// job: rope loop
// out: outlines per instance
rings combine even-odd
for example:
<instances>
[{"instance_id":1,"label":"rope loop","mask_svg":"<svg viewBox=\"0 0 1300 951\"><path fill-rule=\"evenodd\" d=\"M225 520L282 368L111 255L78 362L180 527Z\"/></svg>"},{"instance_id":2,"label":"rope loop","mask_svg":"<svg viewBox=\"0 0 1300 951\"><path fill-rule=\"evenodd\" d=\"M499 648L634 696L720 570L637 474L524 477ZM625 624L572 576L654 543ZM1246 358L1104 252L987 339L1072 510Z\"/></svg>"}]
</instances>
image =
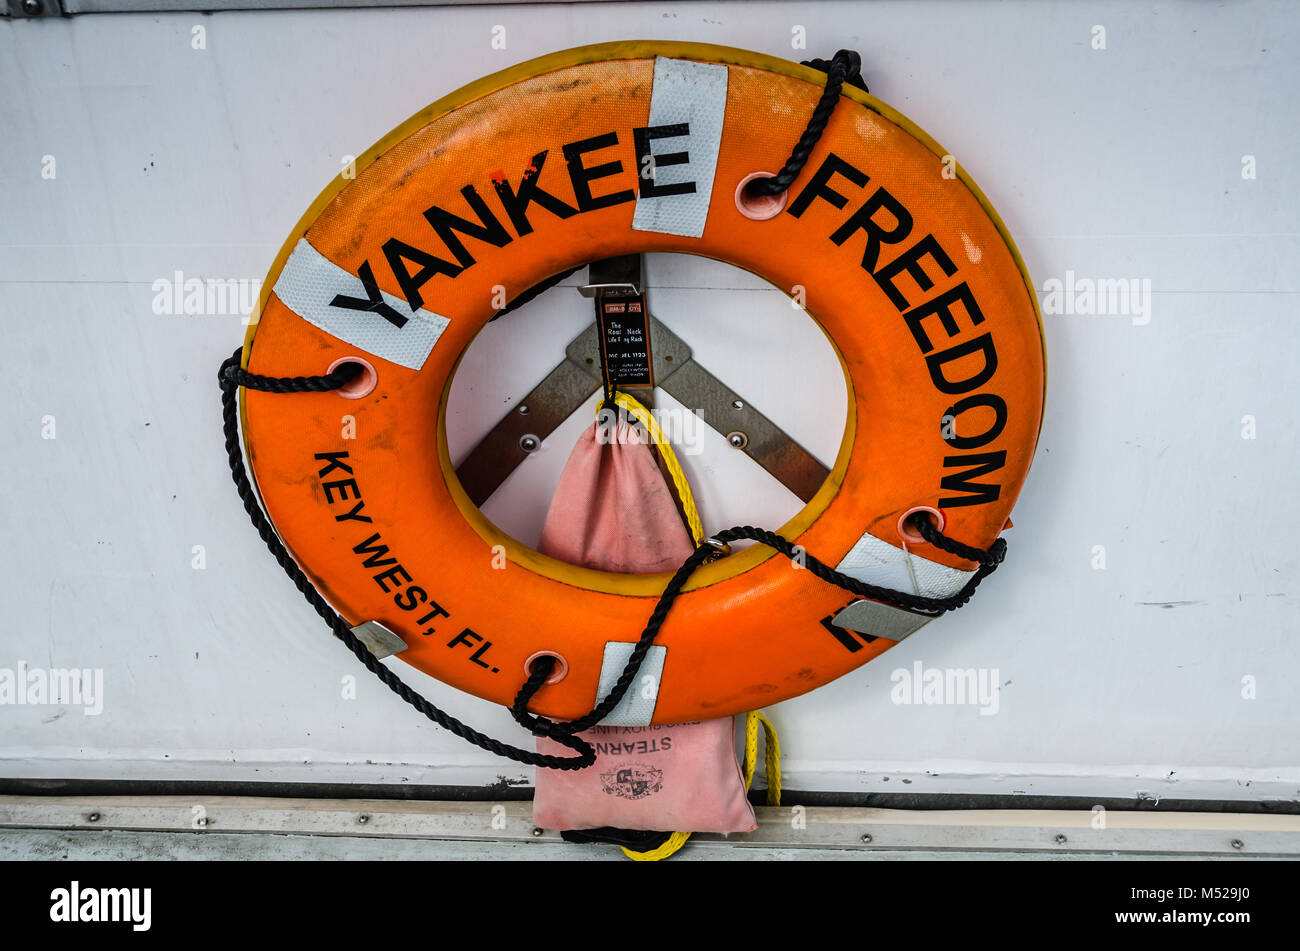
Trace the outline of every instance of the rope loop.
<instances>
[{"instance_id":1,"label":"rope loop","mask_svg":"<svg viewBox=\"0 0 1300 951\"><path fill-rule=\"evenodd\" d=\"M861 56L852 50L841 50L829 61L815 59L801 63L827 73L826 87L803 132L782 169L772 177L755 179L746 186L746 190L757 196L774 196L786 191L799 175L824 131L840 97L843 85L847 82L865 91L866 87L861 78Z\"/></svg>"},{"instance_id":2,"label":"rope loop","mask_svg":"<svg viewBox=\"0 0 1300 951\"><path fill-rule=\"evenodd\" d=\"M283 378L262 376L250 373L240 366L241 349L222 364L219 373L219 381L223 390L240 386L265 392L280 393L305 392L325 392L341 388L364 371L364 367L359 363L345 362L332 372L321 376Z\"/></svg>"},{"instance_id":3,"label":"rope loop","mask_svg":"<svg viewBox=\"0 0 1300 951\"><path fill-rule=\"evenodd\" d=\"M311 606L359 661L395 693L429 719L455 735L485 750L515 761L538 767L571 770L586 768L595 762L595 749L579 738L561 735L554 738L577 753L572 757L554 756L511 746L477 731L433 705L380 662L352 631L351 627L318 592L286 549L259 504L244 463L239 440L237 389L242 386L275 393L323 392L338 388L354 377L361 368L355 364L342 366L333 373L317 377L273 378L248 373L240 368L241 348L222 364L218 375L222 392L223 430L231 475L246 512L268 549ZM550 672L550 665L538 663L521 692L535 693Z\"/></svg>"},{"instance_id":4,"label":"rope loop","mask_svg":"<svg viewBox=\"0 0 1300 951\"><path fill-rule=\"evenodd\" d=\"M981 565L960 592L945 598L930 598L871 585L830 568L778 534L750 526L733 527L702 540L669 580L614 686L587 715L572 721L555 721L529 712L527 707L553 670L554 657L541 657L533 664L510 709L515 721L535 735L549 737L577 754L570 757L542 754L505 744L472 728L433 705L383 665L353 633L350 625L320 594L288 552L261 507L244 464L241 447L236 393L240 386L273 393L324 392L343 386L361 371L359 364L345 364L331 374L311 377L276 378L251 374L240 367L242 347L222 364L218 374L222 393L223 429L230 473L247 515L274 558L316 612L360 662L395 693L433 722L482 749L515 761L544 768L575 770L592 766L596 757L594 747L577 735L599 723L615 709L631 687L676 598L697 569L718 556L731 542L746 539L762 543L799 562L817 577L857 595L911 610L939 615L966 604L982 580L1002 562L1007 547L1000 537L988 550L971 547L944 536L928 519L916 520L917 529L927 541L945 551Z\"/></svg>"},{"instance_id":5,"label":"rope loop","mask_svg":"<svg viewBox=\"0 0 1300 951\"><path fill-rule=\"evenodd\" d=\"M1003 561L1006 551L1006 543L1004 539L996 539L992 546L986 550L969 546L943 535L927 512L915 512L909 520L923 538L930 544L941 550L981 565L995 567Z\"/></svg>"}]
</instances>

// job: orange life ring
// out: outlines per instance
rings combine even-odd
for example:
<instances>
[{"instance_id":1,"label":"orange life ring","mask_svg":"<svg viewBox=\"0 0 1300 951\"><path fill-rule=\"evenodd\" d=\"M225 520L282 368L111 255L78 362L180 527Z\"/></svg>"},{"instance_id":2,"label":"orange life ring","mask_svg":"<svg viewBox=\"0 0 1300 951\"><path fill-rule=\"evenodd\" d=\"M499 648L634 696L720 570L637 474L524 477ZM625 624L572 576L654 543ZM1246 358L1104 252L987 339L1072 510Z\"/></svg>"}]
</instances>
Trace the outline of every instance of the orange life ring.
<instances>
[{"instance_id":1,"label":"orange life ring","mask_svg":"<svg viewBox=\"0 0 1300 951\"><path fill-rule=\"evenodd\" d=\"M923 543L900 539L900 518L919 505L943 513L948 537L987 548L1003 529L1030 465L1042 417L1045 362L1041 323L1030 279L1006 229L978 188L933 140L890 106L849 86L780 213L760 221L741 212L736 189L749 174L781 167L824 88L824 73L757 53L696 43L628 42L584 47L543 57L477 81L431 105L386 136L329 185L294 229L272 267L243 353L247 370L270 376L320 375L341 359L363 359L376 371L349 403L335 393L243 394L244 436L258 490L278 532L312 581L350 623L377 620L408 642L401 659L459 689L509 705L538 651L563 655L568 673L536 694L533 711L569 720L593 709L604 672L619 670L668 577L615 575L561 563L523 546L494 527L468 499L448 459L444 423L448 387L463 352L500 305L499 285L512 297L553 275L590 261L633 252L688 252L747 269L789 293L802 287L807 308L840 354L849 389L846 434L829 479L781 534L840 571L895 570L921 594L950 595L976 566ZM850 638L827 624L852 598L757 545L700 568L678 600L656 640L658 688L641 722L668 723L733 714L801 694L848 672L896 643L889 636ZM652 154L655 175L637 175Z\"/></svg>"}]
</instances>

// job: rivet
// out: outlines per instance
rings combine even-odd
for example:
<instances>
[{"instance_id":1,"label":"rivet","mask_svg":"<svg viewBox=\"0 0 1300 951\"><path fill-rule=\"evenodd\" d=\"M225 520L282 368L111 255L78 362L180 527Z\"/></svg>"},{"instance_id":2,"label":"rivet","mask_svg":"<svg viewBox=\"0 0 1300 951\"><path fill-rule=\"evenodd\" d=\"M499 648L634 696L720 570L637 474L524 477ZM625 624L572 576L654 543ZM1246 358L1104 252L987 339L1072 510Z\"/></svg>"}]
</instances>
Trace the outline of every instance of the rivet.
<instances>
[{"instance_id":1,"label":"rivet","mask_svg":"<svg viewBox=\"0 0 1300 951\"><path fill-rule=\"evenodd\" d=\"M532 836L539 837L543 835L544 830L539 827L534 827L531 831Z\"/></svg>"},{"instance_id":2,"label":"rivet","mask_svg":"<svg viewBox=\"0 0 1300 951\"><path fill-rule=\"evenodd\" d=\"M86 816L87 822L96 822L100 820L101 816L98 812L91 812Z\"/></svg>"},{"instance_id":3,"label":"rivet","mask_svg":"<svg viewBox=\"0 0 1300 951\"><path fill-rule=\"evenodd\" d=\"M1064 834L1056 834L1054 841L1059 845L1063 845L1067 843L1068 839Z\"/></svg>"},{"instance_id":4,"label":"rivet","mask_svg":"<svg viewBox=\"0 0 1300 951\"><path fill-rule=\"evenodd\" d=\"M519 445L522 450L529 453L536 451L539 447L540 441L537 436L530 434L522 436L519 441Z\"/></svg>"},{"instance_id":5,"label":"rivet","mask_svg":"<svg viewBox=\"0 0 1300 951\"><path fill-rule=\"evenodd\" d=\"M727 434L726 438L728 442L733 448L744 449L748 443L748 438L746 433L739 431L734 431Z\"/></svg>"},{"instance_id":6,"label":"rivet","mask_svg":"<svg viewBox=\"0 0 1300 951\"><path fill-rule=\"evenodd\" d=\"M865 833L860 836L860 841L864 844L870 844L873 840L873 835L869 833Z\"/></svg>"},{"instance_id":7,"label":"rivet","mask_svg":"<svg viewBox=\"0 0 1300 951\"><path fill-rule=\"evenodd\" d=\"M357 819L358 823L363 825L368 823L371 817L367 814L360 814Z\"/></svg>"},{"instance_id":8,"label":"rivet","mask_svg":"<svg viewBox=\"0 0 1300 951\"><path fill-rule=\"evenodd\" d=\"M39 15L43 10L43 5L41 0L23 0L22 7L25 13L31 16Z\"/></svg>"},{"instance_id":9,"label":"rivet","mask_svg":"<svg viewBox=\"0 0 1300 951\"><path fill-rule=\"evenodd\" d=\"M1239 839L1233 839L1230 844L1233 849L1239 850L1244 849L1244 842Z\"/></svg>"}]
</instances>

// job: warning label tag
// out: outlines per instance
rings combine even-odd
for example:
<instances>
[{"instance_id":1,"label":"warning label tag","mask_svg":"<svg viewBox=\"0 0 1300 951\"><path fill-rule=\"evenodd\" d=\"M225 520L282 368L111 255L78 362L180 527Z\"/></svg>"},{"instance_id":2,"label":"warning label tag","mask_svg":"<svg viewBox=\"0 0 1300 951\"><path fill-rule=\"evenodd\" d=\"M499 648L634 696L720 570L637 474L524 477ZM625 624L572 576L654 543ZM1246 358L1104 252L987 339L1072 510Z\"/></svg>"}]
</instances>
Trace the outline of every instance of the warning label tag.
<instances>
[{"instance_id":1,"label":"warning label tag","mask_svg":"<svg viewBox=\"0 0 1300 951\"><path fill-rule=\"evenodd\" d=\"M609 371L610 380L617 386L653 386L645 300L643 296L622 298L602 298L597 308L598 320L603 356Z\"/></svg>"}]
</instances>

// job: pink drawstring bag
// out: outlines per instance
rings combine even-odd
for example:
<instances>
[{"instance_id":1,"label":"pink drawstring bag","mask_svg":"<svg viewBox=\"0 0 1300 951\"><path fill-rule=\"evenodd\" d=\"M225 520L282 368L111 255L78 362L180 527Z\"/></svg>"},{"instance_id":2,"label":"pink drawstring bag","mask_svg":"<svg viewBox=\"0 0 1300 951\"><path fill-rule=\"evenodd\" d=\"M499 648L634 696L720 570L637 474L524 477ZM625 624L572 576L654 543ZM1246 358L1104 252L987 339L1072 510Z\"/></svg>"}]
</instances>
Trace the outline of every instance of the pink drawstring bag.
<instances>
[{"instance_id":1,"label":"pink drawstring bag","mask_svg":"<svg viewBox=\"0 0 1300 951\"><path fill-rule=\"evenodd\" d=\"M533 820L541 828L575 830L609 827L638 830L728 833L753 830L756 825L734 749L734 721L730 718L674 725L620 726L598 725L580 735L596 748L596 763L582 771L538 770ZM581 436L563 471L542 531L538 550L559 560L595 569L627 573L652 573L676 570L695 548L641 430L622 420L605 429L597 422ZM569 756L573 751L548 738L537 737L538 753ZM619 632L634 640L639 631Z\"/></svg>"}]
</instances>

